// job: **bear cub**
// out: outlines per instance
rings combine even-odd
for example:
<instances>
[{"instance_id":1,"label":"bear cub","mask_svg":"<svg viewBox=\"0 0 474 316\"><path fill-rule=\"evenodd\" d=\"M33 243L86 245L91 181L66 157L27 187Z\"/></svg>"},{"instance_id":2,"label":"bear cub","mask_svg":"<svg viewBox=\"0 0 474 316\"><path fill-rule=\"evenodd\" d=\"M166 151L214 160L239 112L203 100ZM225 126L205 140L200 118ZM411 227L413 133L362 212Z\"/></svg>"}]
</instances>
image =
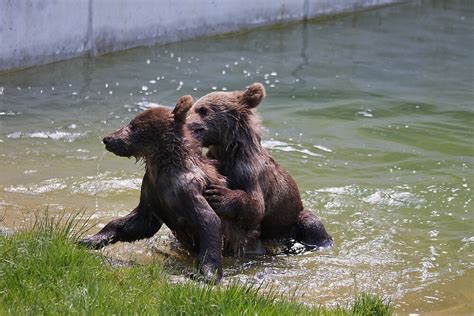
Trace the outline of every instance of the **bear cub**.
<instances>
[{"instance_id":1,"label":"bear cub","mask_svg":"<svg viewBox=\"0 0 474 316\"><path fill-rule=\"evenodd\" d=\"M263 84L255 83L243 91L209 93L196 101L190 110L186 123L192 134L204 147L208 147L207 157L218 161L217 170L228 179L228 187L217 184L211 185L205 192L205 197L221 218L226 218L237 223L247 223L249 229L259 227L262 239L292 238L311 249L332 246L332 238L326 231L323 224L311 211L304 208L297 185L293 179L271 156L261 145L262 127L254 110L266 96Z\"/></svg>"},{"instance_id":2,"label":"bear cub","mask_svg":"<svg viewBox=\"0 0 474 316\"><path fill-rule=\"evenodd\" d=\"M131 213L124 217L112 221L96 234L82 239L79 243L97 249L118 241L133 241L153 236L160 228L163 223L169 227L180 242L190 253L197 256L198 266L198 278L209 283L218 283L222 277L221 257L223 245L231 255L238 255L245 246L247 239L253 232L242 228L227 219L221 219L211 207L203 196L204 189L209 186L226 187L226 180L217 171L212 162L202 156L198 144L189 135L184 125L187 111L193 105L193 99L188 95L179 99L173 111L165 108L153 108L140 113L128 124L103 139L107 150L121 157L134 157L138 160L143 160L145 164L145 173L142 184L139 204Z\"/></svg>"}]
</instances>

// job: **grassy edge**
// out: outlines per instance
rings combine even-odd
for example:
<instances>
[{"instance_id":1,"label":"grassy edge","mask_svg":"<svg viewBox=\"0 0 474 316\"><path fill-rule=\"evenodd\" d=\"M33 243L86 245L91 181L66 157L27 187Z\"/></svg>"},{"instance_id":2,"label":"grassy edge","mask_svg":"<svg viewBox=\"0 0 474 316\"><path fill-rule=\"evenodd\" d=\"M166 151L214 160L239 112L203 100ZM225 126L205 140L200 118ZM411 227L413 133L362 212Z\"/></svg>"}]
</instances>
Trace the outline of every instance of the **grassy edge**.
<instances>
[{"instance_id":1,"label":"grassy edge","mask_svg":"<svg viewBox=\"0 0 474 316\"><path fill-rule=\"evenodd\" d=\"M131 267L114 268L104 264L104 259L99 253L78 247L74 242L85 232L86 224L79 224L78 218L83 217L83 212L70 215L48 216L47 211L43 214L37 215L34 224L26 230L11 236L0 236L0 314L108 314L216 315L342 315L393 315L393 308L382 298L366 294L359 294L352 306L340 306L333 309L307 306L281 297L273 291L264 291L260 288L235 282L228 285L213 287L190 281L173 285L159 264Z\"/></svg>"}]
</instances>

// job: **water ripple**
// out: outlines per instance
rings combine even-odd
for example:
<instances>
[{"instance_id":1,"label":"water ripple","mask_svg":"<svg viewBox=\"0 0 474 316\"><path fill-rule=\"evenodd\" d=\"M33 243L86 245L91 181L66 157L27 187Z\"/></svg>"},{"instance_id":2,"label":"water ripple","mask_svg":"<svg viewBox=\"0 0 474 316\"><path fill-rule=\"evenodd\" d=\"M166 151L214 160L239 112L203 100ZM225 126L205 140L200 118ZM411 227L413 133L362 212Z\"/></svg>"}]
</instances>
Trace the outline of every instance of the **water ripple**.
<instances>
[{"instance_id":1,"label":"water ripple","mask_svg":"<svg viewBox=\"0 0 474 316\"><path fill-rule=\"evenodd\" d=\"M38 195L55 191L59 191L65 189L67 186L66 179L53 178L41 182L37 184L24 185L10 186L3 189L7 192L16 193L26 194L33 195Z\"/></svg>"},{"instance_id":2,"label":"water ripple","mask_svg":"<svg viewBox=\"0 0 474 316\"><path fill-rule=\"evenodd\" d=\"M302 145L296 145L297 147L296 147L284 142L276 140L266 140L262 141L262 146L267 149L272 150L277 150L287 152L298 152L307 155L315 157L323 157L323 156L317 153L313 152L306 148L303 148ZM300 148L296 148L298 147L302 147Z\"/></svg>"},{"instance_id":3,"label":"water ripple","mask_svg":"<svg viewBox=\"0 0 474 316\"><path fill-rule=\"evenodd\" d=\"M16 131L7 135L7 138L11 139L30 138L49 139L56 140L64 140L68 142L72 142L81 137L85 136L88 133L73 132L75 133L69 132L55 131L51 132L47 131L34 132L30 133L20 132Z\"/></svg>"}]
</instances>

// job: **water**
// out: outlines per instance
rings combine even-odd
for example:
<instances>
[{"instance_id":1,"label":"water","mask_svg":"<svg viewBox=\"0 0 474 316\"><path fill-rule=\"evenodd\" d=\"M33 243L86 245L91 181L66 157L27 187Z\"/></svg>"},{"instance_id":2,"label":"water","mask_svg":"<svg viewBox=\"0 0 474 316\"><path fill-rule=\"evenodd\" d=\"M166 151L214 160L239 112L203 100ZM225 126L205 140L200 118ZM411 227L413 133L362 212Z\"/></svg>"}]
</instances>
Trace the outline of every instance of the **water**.
<instances>
[{"instance_id":1,"label":"water","mask_svg":"<svg viewBox=\"0 0 474 316\"><path fill-rule=\"evenodd\" d=\"M264 144L281 164L289 170L300 186L305 205L320 215L335 239L334 249L299 256L225 261L227 279L235 278L275 285L284 293L297 293L298 299L309 303L330 305L349 302L356 291L368 291L390 297L400 313L433 312L452 314L473 312L474 242L473 202L474 166L474 37L474 6L471 0L418 2L350 15L333 20L317 21L156 47L136 49L92 59L78 59L0 76L0 216L5 217L1 226L18 227L32 218L32 211L47 205L51 211L72 211L85 207L96 223L95 231L112 219L126 214L137 204L143 167L132 160L116 157L104 151L100 139L146 108L158 104L173 105L180 95L191 94L198 97L210 91L240 89L255 81L266 83L268 97L259 108L266 129ZM130 245L115 245L104 251L112 256L147 262L155 258L148 241ZM190 263L162 246L157 247L175 262L190 270ZM166 230L158 238L162 244L170 243Z\"/></svg>"}]
</instances>

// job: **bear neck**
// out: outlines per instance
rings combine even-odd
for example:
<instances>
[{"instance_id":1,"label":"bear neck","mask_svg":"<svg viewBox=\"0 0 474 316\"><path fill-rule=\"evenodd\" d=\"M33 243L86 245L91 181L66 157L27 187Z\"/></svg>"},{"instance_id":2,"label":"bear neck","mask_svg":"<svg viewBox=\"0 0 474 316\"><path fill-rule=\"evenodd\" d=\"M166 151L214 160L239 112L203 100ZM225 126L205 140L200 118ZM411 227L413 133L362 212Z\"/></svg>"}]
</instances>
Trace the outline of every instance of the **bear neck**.
<instances>
[{"instance_id":1,"label":"bear neck","mask_svg":"<svg viewBox=\"0 0 474 316\"><path fill-rule=\"evenodd\" d=\"M160 143L160 149L150 155L145 159L147 171L151 172L156 175L164 174L171 170L175 171L178 170L184 171L190 169L192 165L199 163L199 160L197 154L198 150L195 144L186 137L184 131L173 131L172 136Z\"/></svg>"}]
</instances>

